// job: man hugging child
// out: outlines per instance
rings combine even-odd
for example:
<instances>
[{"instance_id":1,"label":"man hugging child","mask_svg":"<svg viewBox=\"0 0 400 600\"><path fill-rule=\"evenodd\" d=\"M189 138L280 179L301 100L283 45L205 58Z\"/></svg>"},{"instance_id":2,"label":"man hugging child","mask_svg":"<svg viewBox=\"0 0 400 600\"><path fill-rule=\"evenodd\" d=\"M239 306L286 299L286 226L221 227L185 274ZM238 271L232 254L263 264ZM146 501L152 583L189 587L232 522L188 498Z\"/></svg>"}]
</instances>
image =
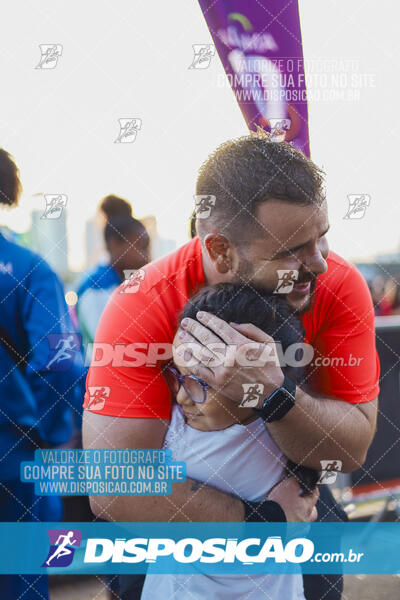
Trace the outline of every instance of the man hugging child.
<instances>
[{"instance_id":1,"label":"man hugging child","mask_svg":"<svg viewBox=\"0 0 400 600\"><path fill-rule=\"evenodd\" d=\"M174 461L186 461L187 476L248 501L262 501L280 481L286 477L288 460L273 440L263 420L248 406L240 406L192 374L189 366L178 366L183 362L177 359L176 351L180 342L175 336L174 349L175 364L171 363L163 370L175 400L173 405L170 424L164 442L164 448L171 449ZM303 342L303 332L301 324L283 296L239 284L224 283L203 289L187 302L181 318L189 317L196 320L197 311L205 311L215 315L227 322L254 324L282 345L283 352L292 344ZM201 574L189 575L153 575L150 568L142 593L142 600L171 599L235 599L304 600L302 576L300 570L298 574L233 575L219 576ZM292 379L301 384L302 369L284 367Z\"/></svg>"}]
</instances>

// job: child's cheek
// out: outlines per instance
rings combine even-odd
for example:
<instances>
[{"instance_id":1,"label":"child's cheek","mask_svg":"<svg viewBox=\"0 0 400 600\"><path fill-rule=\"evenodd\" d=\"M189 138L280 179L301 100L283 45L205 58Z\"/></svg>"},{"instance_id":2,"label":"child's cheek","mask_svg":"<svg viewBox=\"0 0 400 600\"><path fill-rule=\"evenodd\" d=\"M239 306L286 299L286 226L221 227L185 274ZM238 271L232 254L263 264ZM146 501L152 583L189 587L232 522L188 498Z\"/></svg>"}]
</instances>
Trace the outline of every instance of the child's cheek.
<instances>
[{"instance_id":1,"label":"child's cheek","mask_svg":"<svg viewBox=\"0 0 400 600\"><path fill-rule=\"evenodd\" d=\"M208 404L210 405L205 405L203 412L207 417L208 418L210 423L216 423L216 425L219 421L219 412L218 407L216 407L212 404Z\"/></svg>"}]
</instances>

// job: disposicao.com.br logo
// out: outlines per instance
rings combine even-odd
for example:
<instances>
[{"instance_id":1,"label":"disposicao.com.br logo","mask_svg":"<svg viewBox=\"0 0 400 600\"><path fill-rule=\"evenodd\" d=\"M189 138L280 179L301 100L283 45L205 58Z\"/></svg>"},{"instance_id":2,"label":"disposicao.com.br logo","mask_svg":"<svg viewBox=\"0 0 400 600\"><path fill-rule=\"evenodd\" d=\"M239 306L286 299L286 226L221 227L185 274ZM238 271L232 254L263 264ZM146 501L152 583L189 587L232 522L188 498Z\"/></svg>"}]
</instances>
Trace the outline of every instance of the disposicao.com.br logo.
<instances>
[{"instance_id":1,"label":"disposicao.com.br logo","mask_svg":"<svg viewBox=\"0 0 400 600\"><path fill-rule=\"evenodd\" d=\"M234 537L213 537L202 539L191 537L176 539L161 537L136 537L128 538L122 537L112 538L88 537L82 554L75 562L82 562L88 566L95 565L103 572L108 572L112 565L123 564L136 564L140 568L148 569L147 564L152 563L154 568L165 568L166 563L173 573L179 565L186 565L186 568L195 568L200 563L207 569L206 565L226 564L228 569L248 565L259 568L268 563L268 568L279 569L279 564L291 570L301 563L360 563L364 554L355 552L351 548L346 552L315 552L314 541L304 537L297 537L286 541L280 536L273 535L265 538L249 537L241 539ZM72 563L76 549L81 546L82 534L79 529L56 529L47 531L50 542L50 548L42 567L67 567Z\"/></svg>"},{"instance_id":2,"label":"disposicao.com.br logo","mask_svg":"<svg viewBox=\"0 0 400 600\"><path fill-rule=\"evenodd\" d=\"M196 538L184 538L177 541L169 538L134 538L128 539L122 538L113 540L106 538L88 538L84 559L84 563L103 563L111 560L114 563L155 563L161 557L172 557L176 562L186 564L199 561L203 563L231 563L238 561L246 564L263 563L269 558L278 563L290 562L295 563L305 562L311 558L314 552L314 545L311 540L304 538L296 538L291 540L284 545L280 536L271 536L264 541L259 538L249 538L241 540L228 538L210 538L203 541ZM247 551L252 547L259 550L258 554L247 555Z\"/></svg>"}]
</instances>

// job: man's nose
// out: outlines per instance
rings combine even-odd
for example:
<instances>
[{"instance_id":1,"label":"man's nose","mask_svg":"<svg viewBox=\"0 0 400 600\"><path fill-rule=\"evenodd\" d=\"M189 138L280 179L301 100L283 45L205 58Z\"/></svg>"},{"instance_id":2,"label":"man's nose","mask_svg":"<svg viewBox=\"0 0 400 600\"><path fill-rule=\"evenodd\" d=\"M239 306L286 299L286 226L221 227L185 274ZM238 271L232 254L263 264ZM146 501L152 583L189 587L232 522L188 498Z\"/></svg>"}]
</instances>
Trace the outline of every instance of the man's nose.
<instances>
[{"instance_id":1,"label":"man's nose","mask_svg":"<svg viewBox=\"0 0 400 600\"><path fill-rule=\"evenodd\" d=\"M327 244L322 247L320 246L315 248L314 252L305 258L307 259L303 261L303 266L306 271L313 274L318 275L327 272L327 264L326 259L328 255L329 251Z\"/></svg>"}]
</instances>

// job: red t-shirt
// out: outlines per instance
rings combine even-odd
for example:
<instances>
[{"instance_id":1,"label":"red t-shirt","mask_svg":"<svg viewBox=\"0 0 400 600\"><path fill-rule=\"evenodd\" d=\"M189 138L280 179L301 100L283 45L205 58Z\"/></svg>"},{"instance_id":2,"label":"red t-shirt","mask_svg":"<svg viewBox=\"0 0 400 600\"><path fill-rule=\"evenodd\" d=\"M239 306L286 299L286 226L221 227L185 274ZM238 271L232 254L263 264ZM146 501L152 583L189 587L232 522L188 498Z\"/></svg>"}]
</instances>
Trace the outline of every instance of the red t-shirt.
<instances>
[{"instance_id":1,"label":"red t-shirt","mask_svg":"<svg viewBox=\"0 0 400 600\"><path fill-rule=\"evenodd\" d=\"M328 270L318 277L311 309L304 314L302 319L305 330L305 340L314 347L314 358L308 369L307 382L317 394L324 395L352 403L360 403L372 400L378 396L380 367L375 340L374 309L368 286L358 269L331 251L327 258Z\"/></svg>"},{"instance_id":2,"label":"red t-shirt","mask_svg":"<svg viewBox=\"0 0 400 600\"><path fill-rule=\"evenodd\" d=\"M173 253L144 267L144 277L130 291L124 284L114 292L103 313L96 334L95 343L98 347L88 374L84 408L104 415L135 418L170 418L171 395L160 369L167 348L174 338L180 313L186 303L204 284L200 239L195 238ZM375 346L374 311L367 286L357 269L331 252L328 258L328 271L318 277L312 308L304 315L305 341L312 344L315 350L314 362L309 368L311 387L319 394L337 398L352 403L368 402L378 395L379 364ZM315 361L325 359L322 365L316 366Z\"/></svg>"}]
</instances>

